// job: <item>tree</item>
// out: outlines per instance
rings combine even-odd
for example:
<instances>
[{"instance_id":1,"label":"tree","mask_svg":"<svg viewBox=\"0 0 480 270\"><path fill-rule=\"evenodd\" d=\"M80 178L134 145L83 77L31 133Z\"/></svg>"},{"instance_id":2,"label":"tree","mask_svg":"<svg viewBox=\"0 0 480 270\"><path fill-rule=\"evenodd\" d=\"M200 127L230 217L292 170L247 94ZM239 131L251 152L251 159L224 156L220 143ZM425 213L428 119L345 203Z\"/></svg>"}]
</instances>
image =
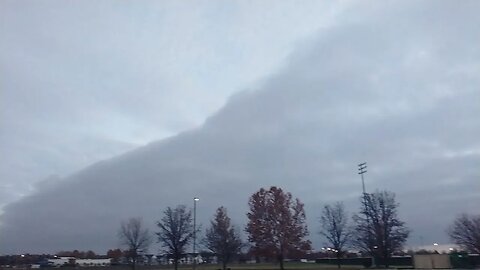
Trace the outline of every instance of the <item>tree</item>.
<instances>
[{"instance_id":1,"label":"tree","mask_svg":"<svg viewBox=\"0 0 480 270\"><path fill-rule=\"evenodd\" d=\"M143 228L142 220L139 218L130 218L129 220L121 223L121 227L118 233L120 239L122 244L128 248L128 256L131 260L132 269L135 269L138 257L143 253L147 251L149 246L151 243L151 236L148 230Z\"/></svg>"},{"instance_id":2,"label":"tree","mask_svg":"<svg viewBox=\"0 0 480 270\"><path fill-rule=\"evenodd\" d=\"M226 208L220 206L217 210L213 220L211 222L211 226L206 230L206 234L205 243L206 247L216 254L220 261L222 262L223 268L225 270L227 265L235 255L236 255L241 251L242 243L238 233L235 227L231 225L231 219L228 217Z\"/></svg>"},{"instance_id":3,"label":"tree","mask_svg":"<svg viewBox=\"0 0 480 270\"><path fill-rule=\"evenodd\" d=\"M164 217L157 224L160 229L160 231L156 233L158 237L158 240L169 254L174 260L174 264L175 270L178 270L178 262L185 251L186 246L189 244L193 236L194 229L192 223L192 215L191 211L187 210L185 205L180 205L173 209L169 207L164 211Z\"/></svg>"},{"instance_id":4,"label":"tree","mask_svg":"<svg viewBox=\"0 0 480 270\"><path fill-rule=\"evenodd\" d=\"M464 213L457 217L447 231L450 238L458 245L464 249L469 252L476 253L480 253L480 215L469 215Z\"/></svg>"},{"instance_id":5,"label":"tree","mask_svg":"<svg viewBox=\"0 0 480 270\"><path fill-rule=\"evenodd\" d=\"M109 249L107 252L106 256L111 259L112 263L113 264L117 264L119 263L121 258L123 254L123 252L119 249Z\"/></svg>"},{"instance_id":6,"label":"tree","mask_svg":"<svg viewBox=\"0 0 480 270\"><path fill-rule=\"evenodd\" d=\"M409 235L410 231L405 225L405 223L399 219L397 211L399 204L395 202L395 194L387 191L377 192L370 194L365 193L362 199L362 207L359 214L353 216L355 224L355 233L353 240L356 247L376 258L382 258L386 267L389 267L389 259L394 252L401 250Z\"/></svg>"},{"instance_id":7,"label":"tree","mask_svg":"<svg viewBox=\"0 0 480 270\"><path fill-rule=\"evenodd\" d=\"M88 250L85 254L85 258L90 259L94 259L96 258L96 254L91 250Z\"/></svg>"},{"instance_id":8,"label":"tree","mask_svg":"<svg viewBox=\"0 0 480 270\"><path fill-rule=\"evenodd\" d=\"M72 252L72 256L76 258L82 258L84 253L85 252L77 251L79 250L75 250Z\"/></svg>"},{"instance_id":9,"label":"tree","mask_svg":"<svg viewBox=\"0 0 480 270\"><path fill-rule=\"evenodd\" d=\"M305 221L306 218L303 204L297 199L293 200L292 194L283 192L282 188L272 187L268 190L262 188L251 196L249 203L250 210L247 216L249 220L245 231L249 234L248 239L252 244L252 250L255 255L276 258L280 264L280 269L284 269L283 262L286 256L293 253L302 251L303 252L311 249L310 241L304 239L308 234L308 230Z\"/></svg>"},{"instance_id":10,"label":"tree","mask_svg":"<svg viewBox=\"0 0 480 270\"><path fill-rule=\"evenodd\" d=\"M333 247L335 253L336 253L338 269L341 267L340 260L344 253L344 249L351 234L348 227L348 220L346 211L342 202L336 202L335 204L329 205L324 206L320 220L321 227L320 234L324 236L327 240L329 246Z\"/></svg>"}]
</instances>

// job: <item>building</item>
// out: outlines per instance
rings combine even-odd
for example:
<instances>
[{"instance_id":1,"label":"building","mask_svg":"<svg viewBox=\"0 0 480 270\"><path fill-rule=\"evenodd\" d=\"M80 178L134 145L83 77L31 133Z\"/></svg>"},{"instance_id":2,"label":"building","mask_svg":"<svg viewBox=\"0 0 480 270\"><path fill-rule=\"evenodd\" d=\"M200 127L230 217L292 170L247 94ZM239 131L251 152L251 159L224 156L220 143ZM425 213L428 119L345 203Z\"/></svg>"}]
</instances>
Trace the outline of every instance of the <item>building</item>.
<instances>
[{"instance_id":1,"label":"building","mask_svg":"<svg viewBox=\"0 0 480 270\"><path fill-rule=\"evenodd\" d=\"M79 266L83 267L92 266L110 266L111 264L111 259L78 259L74 257L59 257L52 259L48 259L48 265L55 266L53 267L70 266Z\"/></svg>"}]
</instances>

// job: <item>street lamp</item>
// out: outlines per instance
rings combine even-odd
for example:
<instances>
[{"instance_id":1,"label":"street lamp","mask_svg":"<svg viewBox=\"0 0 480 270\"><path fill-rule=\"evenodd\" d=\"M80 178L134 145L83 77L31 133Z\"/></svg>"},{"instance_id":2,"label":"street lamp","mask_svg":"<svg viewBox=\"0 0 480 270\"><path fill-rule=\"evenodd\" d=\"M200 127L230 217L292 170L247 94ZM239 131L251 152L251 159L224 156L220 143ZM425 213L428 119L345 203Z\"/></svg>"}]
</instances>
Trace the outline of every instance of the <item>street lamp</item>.
<instances>
[{"instance_id":1,"label":"street lamp","mask_svg":"<svg viewBox=\"0 0 480 270\"><path fill-rule=\"evenodd\" d=\"M193 198L194 202L194 216L193 233L193 269L195 270L196 268L196 204L199 199L198 197L195 197Z\"/></svg>"},{"instance_id":2,"label":"street lamp","mask_svg":"<svg viewBox=\"0 0 480 270\"><path fill-rule=\"evenodd\" d=\"M368 163L364 162L360 164L358 164L358 174L362 175L361 176L362 184L362 190L365 197L366 192L364 180L364 175L367 171L367 164Z\"/></svg>"},{"instance_id":3,"label":"street lamp","mask_svg":"<svg viewBox=\"0 0 480 270\"><path fill-rule=\"evenodd\" d=\"M367 171L367 162L363 162L363 163L358 164L358 172L361 176L362 185L363 201L365 211L366 219L368 226L370 226L370 220L368 212L367 199L367 195L365 186L364 175ZM375 265L375 258L377 246L373 246L373 252L371 249L372 255L372 265ZM370 234L368 234L368 242L372 243L372 240Z\"/></svg>"}]
</instances>

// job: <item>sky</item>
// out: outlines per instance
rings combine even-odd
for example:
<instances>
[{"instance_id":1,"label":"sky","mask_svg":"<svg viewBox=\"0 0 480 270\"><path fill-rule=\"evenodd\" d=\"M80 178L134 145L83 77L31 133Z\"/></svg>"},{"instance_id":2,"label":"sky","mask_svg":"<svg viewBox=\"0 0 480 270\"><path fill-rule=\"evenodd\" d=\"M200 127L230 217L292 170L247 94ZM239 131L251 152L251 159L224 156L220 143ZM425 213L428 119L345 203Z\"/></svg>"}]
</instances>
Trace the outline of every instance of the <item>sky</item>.
<instances>
[{"instance_id":1,"label":"sky","mask_svg":"<svg viewBox=\"0 0 480 270\"><path fill-rule=\"evenodd\" d=\"M344 5L327 2L304 1L300 6L293 1L256 3L245 1L161 1L103 1L99 3L80 1L1 1L1 33L0 54L2 78L1 83L1 148L9 154L2 159L0 170L2 181L0 207L34 191L34 184L42 179L67 175L99 160L106 159L152 141L168 137L201 125L206 118L221 107L231 94L250 87L285 64L285 59L297 44L328 24Z\"/></svg>"},{"instance_id":2,"label":"sky","mask_svg":"<svg viewBox=\"0 0 480 270\"><path fill-rule=\"evenodd\" d=\"M350 213L357 212L361 185L355 165L368 161L367 191L387 189L396 193L400 214L412 230L408 246L450 242L444 231L458 213L479 214L480 190L480 121L480 77L480 34L477 1L364 1L139 1L4 1L0 3L0 95L0 146L4 154L0 158L0 240L2 253L40 252L91 249L101 253L119 246L116 232L121 221L133 216L141 217L153 233L165 207L191 203L193 196L200 197L198 212L200 222L206 227L217 206L225 205L236 224L245 226L248 197L261 187L280 186L305 202L311 237L316 249L324 244L318 233L318 219L322 204L343 200Z\"/></svg>"}]
</instances>

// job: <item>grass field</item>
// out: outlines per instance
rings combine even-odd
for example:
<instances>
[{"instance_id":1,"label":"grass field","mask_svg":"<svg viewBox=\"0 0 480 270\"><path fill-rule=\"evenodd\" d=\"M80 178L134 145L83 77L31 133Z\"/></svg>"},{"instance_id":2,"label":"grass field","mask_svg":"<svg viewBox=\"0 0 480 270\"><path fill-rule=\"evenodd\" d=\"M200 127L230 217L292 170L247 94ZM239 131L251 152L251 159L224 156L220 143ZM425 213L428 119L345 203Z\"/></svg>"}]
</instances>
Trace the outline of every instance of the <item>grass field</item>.
<instances>
[{"instance_id":1,"label":"grass field","mask_svg":"<svg viewBox=\"0 0 480 270\"><path fill-rule=\"evenodd\" d=\"M287 270L338 270L337 265L330 265L311 263L286 262L283 267ZM280 268L278 264L268 263L255 263L251 264L233 264L226 266L231 270L277 270ZM46 270L52 270L56 269L61 270L82 270L80 269L89 270L131 270L131 267L123 265L121 266L110 266L102 267L98 266L86 267L72 267L50 268L42 268ZM173 265L168 265L142 266L138 265L135 270L172 270L174 269ZM222 270L222 264L201 264L196 266L196 270ZM364 269L363 267L356 265L342 265L342 270L355 270ZM193 269L192 265L179 265L178 270L191 270ZM30 268L16 267L15 270L33 270ZM13 268L4 268L0 267L0 270L10 270Z\"/></svg>"},{"instance_id":2,"label":"grass field","mask_svg":"<svg viewBox=\"0 0 480 270\"><path fill-rule=\"evenodd\" d=\"M285 263L283 268L290 270L330 270L338 269L335 265L327 265L312 263ZM234 264L226 266L232 270L276 270L280 268L278 264L266 264ZM197 270L219 270L223 267L220 264L216 265L208 264L203 265L197 265ZM360 266L354 266L342 265L341 269L348 270L353 270L364 269ZM178 268L184 270L188 269L192 269L192 265L182 265ZM173 266L159 266L158 269L173 269Z\"/></svg>"}]
</instances>

